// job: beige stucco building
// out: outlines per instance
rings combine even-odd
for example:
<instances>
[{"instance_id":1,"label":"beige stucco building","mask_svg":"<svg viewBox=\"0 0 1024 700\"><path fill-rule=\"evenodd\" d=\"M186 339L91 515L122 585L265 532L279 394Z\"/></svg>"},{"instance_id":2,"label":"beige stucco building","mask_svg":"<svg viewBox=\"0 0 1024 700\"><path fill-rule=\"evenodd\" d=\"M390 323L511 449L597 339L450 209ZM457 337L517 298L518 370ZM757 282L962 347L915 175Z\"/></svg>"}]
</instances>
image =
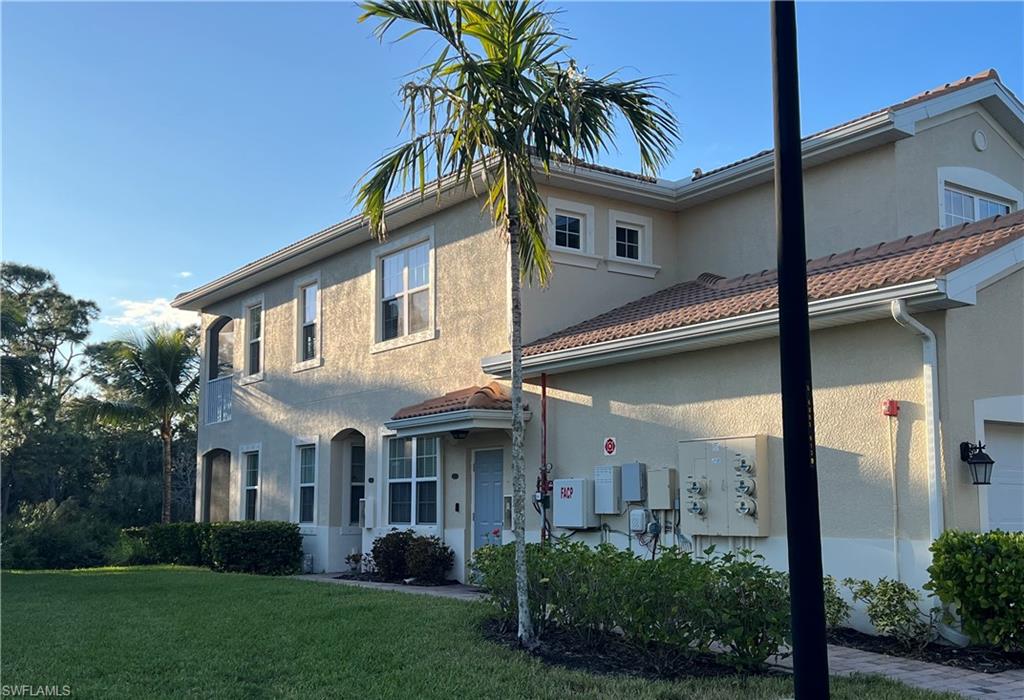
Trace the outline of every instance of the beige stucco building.
<instances>
[{"instance_id":1,"label":"beige stucco building","mask_svg":"<svg viewBox=\"0 0 1024 700\"><path fill-rule=\"evenodd\" d=\"M1024 108L990 70L805 138L805 189L814 389L825 569L838 576L897 576L916 586L925 582L929 543L944 529L1024 528L1024 214ZM374 538L396 526L442 537L457 552L453 577L465 579L472 552L480 543L511 540L509 447L507 250L478 201L460 187L435 198L407 195L388 204L390 238L377 243L359 218L340 223L176 298L175 306L202 312L204 381L199 436L199 518L209 520L252 518L298 521L315 570L344 570L347 554L368 551ZM771 152L677 181L657 180L595 166L561 167L539 179L547 202L554 274L549 286L524 289L524 329L529 416L525 431L529 483L547 462L554 488L545 516L555 532L648 552L656 529L660 546L755 548L780 568L786 565L779 365L773 272L775 245ZM991 486L972 485L959 443L982 441L996 462ZM541 515L529 508L527 536L540 538ZM899 415L884 415L883 404L895 401Z\"/></svg>"}]
</instances>

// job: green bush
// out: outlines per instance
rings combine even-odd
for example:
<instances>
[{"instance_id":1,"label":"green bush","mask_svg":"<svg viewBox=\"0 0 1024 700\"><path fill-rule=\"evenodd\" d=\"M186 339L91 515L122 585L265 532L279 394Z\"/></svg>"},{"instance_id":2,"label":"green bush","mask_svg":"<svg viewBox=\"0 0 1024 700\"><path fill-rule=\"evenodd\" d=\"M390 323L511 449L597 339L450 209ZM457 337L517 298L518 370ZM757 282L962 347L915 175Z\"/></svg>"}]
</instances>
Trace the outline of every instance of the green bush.
<instances>
[{"instance_id":1,"label":"green bush","mask_svg":"<svg viewBox=\"0 0 1024 700\"><path fill-rule=\"evenodd\" d=\"M118 539L106 554L107 563L114 566L124 566L141 565L157 563L152 556L145 537L146 533L144 528L128 528L119 533Z\"/></svg>"},{"instance_id":2,"label":"green bush","mask_svg":"<svg viewBox=\"0 0 1024 700\"><path fill-rule=\"evenodd\" d=\"M1008 651L1024 651L1024 534L995 531L984 533L946 531L932 544L933 562L929 569L931 581L924 587L932 592L960 618L963 630L974 642L1003 648Z\"/></svg>"},{"instance_id":3,"label":"green bush","mask_svg":"<svg viewBox=\"0 0 1024 700\"><path fill-rule=\"evenodd\" d=\"M760 557L730 554L696 561L688 552L666 549L656 560L644 559L606 544L593 549L580 542L561 539L545 545L529 544L526 549L529 604L535 630L541 635L552 626L588 645L600 644L609 638L608 632L619 632L623 640L661 656L653 660L670 664L709 650L714 643L723 646L727 662L742 668L757 667L789 642L789 602L785 576L764 565ZM508 626L515 625L518 613L514 571L514 545L491 545L478 549L474 556L475 581L484 586L498 618Z\"/></svg>"},{"instance_id":4,"label":"green bush","mask_svg":"<svg viewBox=\"0 0 1024 700\"><path fill-rule=\"evenodd\" d=\"M408 544L406 552L406 567L409 575L419 581L430 583L443 583L454 563L454 552L437 537L413 537Z\"/></svg>"},{"instance_id":5,"label":"green bush","mask_svg":"<svg viewBox=\"0 0 1024 700\"><path fill-rule=\"evenodd\" d=\"M371 554L377 573L386 581L399 581L409 578L407 559L408 548L416 534L411 530L402 531L395 529L387 534L376 539L371 548Z\"/></svg>"},{"instance_id":6,"label":"green bush","mask_svg":"<svg viewBox=\"0 0 1024 700\"><path fill-rule=\"evenodd\" d=\"M27 569L51 568L62 569L102 566L106 563L107 552L117 541L117 529L104 519L82 508L72 497L57 505L53 500L33 505L23 505L15 517L4 523L2 538L2 560L4 568Z\"/></svg>"},{"instance_id":7,"label":"green bush","mask_svg":"<svg viewBox=\"0 0 1024 700\"><path fill-rule=\"evenodd\" d=\"M298 525L294 523L270 521L240 521L214 524L211 529L209 549L213 569L220 571L276 575L296 574L300 569L303 555L302 540Z\"/></svg>"},{"instance_id":8,"label":"green bush","mask_svg":"<svg viewBox=\"0 0 1024 700\"><path fill-rule=\"evenodd\" d=\"M833 630L844 625L848 620L851 610L850 604L843 598L836 580L832 575L825 575L823 582L826 626L828 630Z\"/></svg>"},{"instance_id":9,"label":"green bush","mask_svg":"<svg viewBox=\"0 0 1024 700\"><path fill-rule=\"evenodd\" d=\"M212 563L211 542L212 531L215 526L209 523L189 522L158 524L142 528L142 537L146 544L146 555L155 563L210 567ZM231 525L231 523L225 523L218 525Z\"/></svg>"},{"instance_id":10,"label":"green bush","mask_svg":"<svg viewBox=\"0 0 1024 700\"><path fill-rule=\"evenodd\" d=\"M847 578L842 581L851 591L854 600L864 602L869 620L878 634L892 637L907 648L922 647L935 638L935 622L933 612L925 613L919 608L920 594L904 583L883 577L876 584L866 580Z\"/></svg>"}]
</instances>

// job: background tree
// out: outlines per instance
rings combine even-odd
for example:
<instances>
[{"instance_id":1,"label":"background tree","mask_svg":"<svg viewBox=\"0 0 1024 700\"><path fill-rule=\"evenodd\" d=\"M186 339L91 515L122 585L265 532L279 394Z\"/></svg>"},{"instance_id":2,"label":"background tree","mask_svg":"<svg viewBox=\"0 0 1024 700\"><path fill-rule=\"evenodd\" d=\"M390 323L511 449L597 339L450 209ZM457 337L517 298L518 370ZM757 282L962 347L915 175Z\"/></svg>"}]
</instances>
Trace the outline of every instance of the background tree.
<instances>
[{"instance_id":1,"label":"background tree","mask_svg":"<svg viewBox=\"0 0 1024 700\"><path fill-rule=\"evenodd\" d=\"M519 640L525 646L535 645L526 592L525 538L526 490L523 438L521 274L545 284L552 269L545 243L547 213L535 179L538 170L547 171L553 162L596 161L615 141L615 118L621 115L638 144L642 171L652 175L666 163L678 138L677 124L666 103L658 95L661 85L649 79L620 80L615 74L589 79L565 53L566 35L554 27L553 14L541 5L510 0L454 2L388 0L363 3L361 20L380 19L374 33L382 39L397 22L413 25L400 39L425 31L440 39L440 51L434 61L419 69L401 91L409 140L381 158L364 178L357 197L374 235L385 236L385 203L396 187L409 186L425 194L430 176L439 195L444 185L482 186L493 221L510 246L512 442L513 497Z\"/></svg>"},{"instance_id":2,"label":"background tree","mask_svg":"<svg viewBox=\"0 0 1024 700\"><path fill-rule=\"evenodd\" d=\"M77 403L81 415L115 426L145 427L157 430L162 446L162 522L171 522L173 466L172 445L178 426L194 412L199 383L198 335L194 326L187 329L152 328L143 335L108 342L90 348L90 363L94 371L94 380L101 389L102 397L85 397Z\"/></svg>"}]
</instances>

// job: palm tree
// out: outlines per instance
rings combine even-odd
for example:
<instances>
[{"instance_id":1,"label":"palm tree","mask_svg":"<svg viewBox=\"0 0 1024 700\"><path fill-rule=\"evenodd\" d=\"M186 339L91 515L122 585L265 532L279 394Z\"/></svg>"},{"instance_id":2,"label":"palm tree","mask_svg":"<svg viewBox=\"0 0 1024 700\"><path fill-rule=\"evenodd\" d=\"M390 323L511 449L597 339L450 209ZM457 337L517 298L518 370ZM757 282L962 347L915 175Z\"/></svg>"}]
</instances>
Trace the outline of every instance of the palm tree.
<instances>
[{"instance_id":1,"label":"palm tree","mask_svg":"<svg viewBox=\"0 0 1024 700\"><path fill-rule=\"evenodd\" d=\"M511 254L511 364L513 501L519 640L525 647L535 645L527 601L525 551L526 478L524 468L520 275L546 283L552 269L545 243L547 213L535 179L536 170L547 171L552 164L596 160L615 140L615 116L622 115L638 144L643 173L653 174L666 163L678 138L677 124L666 103L657 94L661 85L649 79L622 80L612 74L599 78L588 78L564 52L567 36L554 27L554 14L540 5L508 0L485 2L478 0L438 2L407 0L375 0L362 3L362 20L379 19L374 33L381 39L399 22L412 26L401 38L424 32L440 38L440 51L435 60L419 69L401 89L409 140L382 157L364 177L356 196L374 236L385 237L385 203L396 187L410 186L426 195L428 172L438 193L448 184L485 188L485 203L497 228L506 235Z\"/></svg>"},{"instance_id":2,"label":"palm tree","mask_svg":"<svg viewBox=\"0 0 1024 700\"><path fill-rule=\"evenodd\" d=\"M111 341L90 348L90 359L95 369L94 380L103 390L104 398L89 396L77 401L77 408L84 416L116 426L151 426L158 431L162 444L162 523L171 522L172 444L178 419L193 410L199 384L197 335L194 328L180 329L152 328L140 336L133 335L125 339Z\"/></svg>"}]
</instances>

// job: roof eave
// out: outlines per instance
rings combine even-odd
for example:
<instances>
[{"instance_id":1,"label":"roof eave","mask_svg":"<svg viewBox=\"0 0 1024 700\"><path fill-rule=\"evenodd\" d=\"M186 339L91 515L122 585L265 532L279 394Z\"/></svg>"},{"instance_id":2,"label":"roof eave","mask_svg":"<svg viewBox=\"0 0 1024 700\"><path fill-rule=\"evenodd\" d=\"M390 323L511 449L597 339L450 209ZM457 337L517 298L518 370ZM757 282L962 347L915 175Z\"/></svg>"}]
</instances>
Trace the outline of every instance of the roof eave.
<instances>
[{"instance_id":1,"label":"roof eave","mask_svg":"<svg viewBox=\"0 0 1024 700\"><path fill-rule=\"evenodd\" d=\"M511 429L512 423L511 410L497 409L464 409L460 410L398 419L385 422L385 428L395 431L397 437L407 437L447 432L456 430ZM531 416L530 410L524 407L524 420L528 421Z\"/></svg>"},{"instance_id":2,"label":"roof eave","mask_svg":"<svg viewBox=\"0 0 1024 700\"><path fill-rule=\"evenodd\" d=\"M554 374L751 341L775 336L778 332L778 309L772 309L642 335L524 357L523 364L525 377L534 377L543 373ZM884 318L888 315L890 302L895 299L907 299L919 310L942 308L957 304L946 297L944 279L929 279L832 298L812 301L808 306L812 330ZM481 367L486 374L507 378L510 374L510 354L505 354L482 358Z\"/></svg>"}]
</instances>

